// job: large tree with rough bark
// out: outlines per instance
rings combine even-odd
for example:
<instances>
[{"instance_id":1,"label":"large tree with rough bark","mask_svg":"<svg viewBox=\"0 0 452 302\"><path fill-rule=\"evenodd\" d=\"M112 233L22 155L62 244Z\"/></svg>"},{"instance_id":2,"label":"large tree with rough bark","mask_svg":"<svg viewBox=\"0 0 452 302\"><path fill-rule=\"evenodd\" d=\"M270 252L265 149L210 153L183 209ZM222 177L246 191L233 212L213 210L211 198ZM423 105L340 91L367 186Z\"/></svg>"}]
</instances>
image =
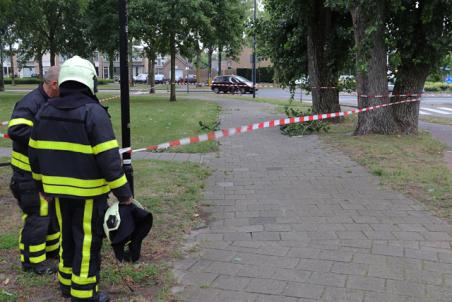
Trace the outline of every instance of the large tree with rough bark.
<instances>
[{"instance_id":1,"label":"large tree with rough bark","mask_svg":"<svg viewBox=\"0 0 452 302\"><path fill-rule=\"evenodd\" d=\"M352 44L351 26L352 22L349 14L342 9L335 9L325 6L323 1L307 0L302 1L288 0L265 0L266 13L259 21L256 28L259 35L258 41L262 55L269 57L273 62L278 80L284 85L293 85L294 81L309 73L309 80L313 96L313 111L320 113L340 111L337 85L339 74L348 60Z\"/></svg>"}]
</instances>

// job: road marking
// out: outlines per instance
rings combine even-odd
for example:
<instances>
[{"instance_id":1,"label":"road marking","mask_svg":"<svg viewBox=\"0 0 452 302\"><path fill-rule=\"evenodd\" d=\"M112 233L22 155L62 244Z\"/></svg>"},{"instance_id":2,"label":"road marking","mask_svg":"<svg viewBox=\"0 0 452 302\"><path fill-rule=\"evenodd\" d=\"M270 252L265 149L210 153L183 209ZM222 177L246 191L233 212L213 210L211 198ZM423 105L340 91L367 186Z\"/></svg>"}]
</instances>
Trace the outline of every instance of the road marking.
<instances>
[{"instance_id":1,"label":"road marking","mask_svg":"<svg viewBox=\"0 0 452 302\"><path fill-rule=\"evenodd\" d=\"M452 112L452 108L444 107L439 107L439 109L448 111Z\"/></svg>"},{"instance_id":2,"label":"road marking","mask_svg":"<svg viewBox=\"0 0 452 302\"><path fill-rule=\"evenodd\" d=\"M422 110L430 111L431 112L445 115L452 114L452 113L445 111L429 108L421 107Z\"/></svg>"},{"instance_id":3,"label":"road marking","mask_svg":"<svg viewBox=\"0 0 452 302\"><path fill-rule=\"evenodd\" d=\"M422 115L432 115L432 114L421 110L418 112Z\"/></svg>"}]
</instances>

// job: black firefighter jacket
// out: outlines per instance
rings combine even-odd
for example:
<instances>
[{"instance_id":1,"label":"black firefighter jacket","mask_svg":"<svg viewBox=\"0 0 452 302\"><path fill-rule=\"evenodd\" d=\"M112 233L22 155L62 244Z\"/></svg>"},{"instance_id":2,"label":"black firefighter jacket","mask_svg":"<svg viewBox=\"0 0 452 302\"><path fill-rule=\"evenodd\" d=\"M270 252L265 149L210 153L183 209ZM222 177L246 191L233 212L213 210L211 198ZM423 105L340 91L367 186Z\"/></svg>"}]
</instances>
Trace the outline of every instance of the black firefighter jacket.
<instances>
[{"instance_id":1,"label":"black firefighter jacket","mask_svg":"<svg viewBox=\"0 0 452 302\"><path fill-rule=\"evenodd\" d=\"M28 154L28 144L32 129L35 121L35 117L41 107L46 103L49 98L45 92L42 84L37 88L29 93L16 103L15 107L8 125L8 134L13 141L13 150L11 156L11 164L14 170L29 172L29 177L31 181L31 171Z\"/></svg>"},{"instance_id":2,"label":"black firefighter jacket","mask_svg":"<svg viewBox=\"0 0 452 302\"><path fill-rule=\"evenodd\" d=\"M111 190L121 202L132 196L129 186L122 167L117 143L107 111L100 104L96 97L90 94L89 89L77 88L66 88L60 87L60 98L50 99L36 116L36 120L29 143L29 156L33 177L42 191L51 196L78 199L105 198Z\"/></svg>"}]
</instances>

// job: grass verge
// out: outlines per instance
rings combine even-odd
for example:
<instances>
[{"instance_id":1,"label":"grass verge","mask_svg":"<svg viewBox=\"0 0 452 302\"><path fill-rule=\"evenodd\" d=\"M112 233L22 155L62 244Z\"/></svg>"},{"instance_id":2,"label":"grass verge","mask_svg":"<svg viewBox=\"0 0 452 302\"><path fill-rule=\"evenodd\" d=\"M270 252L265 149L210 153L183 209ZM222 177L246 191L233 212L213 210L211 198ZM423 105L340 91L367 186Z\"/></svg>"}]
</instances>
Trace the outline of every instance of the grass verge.
<instances>
[{"instance_id":1,"label":"grass verge","mask_svg":"<svg viewBox=\"0 0 452 302\"><path fill-rule=\"evenodd\" d=\"M132 144L133 148L139 148L166 142L172 140L208 132L200 130L199 121L203 121L206 124L212 124L219 119L220 107L210 102L178 98L178 102L170 103L167 97L145 95L147 96L131 96L131 122ZM7 93L0 93L0 121L5 121L9 119L15 103L26 93ZM104 105L108 106L115 132L119 142L121 138L121 120L120 105L119 98L105 102ZM218 150L217 142L212 141L170 149L171 152L204 153ZM10 147L12 143L8 140L0 139L0 147ZM99 93L99 100L113 95ZM0 127L0 132L3 133L7 131L7 127Z\"/></svg>"},{"instance_id":2,"label":"grass verge","mask_svg":"<svg viewBox=\"0 0 452 302\"><path fill-rule=\"evenodd\" d=\"M371 173L379 177L382 184L405 194L417 200L422 202L439 216L450 221L452 217L452 172L447 168L443 157L445 146L433 138L429 133L422 131L417 135L411 136L396 135L392 136L379 135L355 136L351 135L356 127L356 118L346 120L343 124L332 125L329 134L321 136L323 140L346 153L354 160L368 168Z\"/></svg>"},{"instance_id":3,"label":"grass verge","mask_svg":"<svg viewBox=\"0 0 452 302\"><path fill-rule=\"evenodd\" d=\"M452 125L452 119L448 118L433 116L426 116L420 115L419 118L420 120L431 123L445 125Z\"/></svg>"},{"instance_id":4,"label":"grass verge","mask_svg":"<svg viewBox=\"0 0 452 302\"><path fill-rule=\"evenodd\" d=\"M136 197L147 208L153 212L154 218L154 226L147 238L143 241L141 259L137 264L118 264L114 259L112 250L105 240L103 247L103 252L100 290L106 290L114 301L167 301L171 299L171 289L173 282L168 260L177 255L185 234L189 232L192 226L199 224L198 205L205 178L209 175L209 171L197 164L189 163L178 163L162 161L134 161ZM15 237L14 248L9 244L3 244L3 236L0 251L0 281L2 288L0 292L0 301L30 301L28 297L33 297L33 301L65 301L59 297L57 280L55 276L38 277L30 274L21 272L17 244L17 235L21 225L20 212L16 204L8 192L0 191L0 234L8 234L8 238ZM7 186L11 171L7 168L0 168L0 188ZM134 289L132 293L129 288Z\"/></svg>"}]
</instances>

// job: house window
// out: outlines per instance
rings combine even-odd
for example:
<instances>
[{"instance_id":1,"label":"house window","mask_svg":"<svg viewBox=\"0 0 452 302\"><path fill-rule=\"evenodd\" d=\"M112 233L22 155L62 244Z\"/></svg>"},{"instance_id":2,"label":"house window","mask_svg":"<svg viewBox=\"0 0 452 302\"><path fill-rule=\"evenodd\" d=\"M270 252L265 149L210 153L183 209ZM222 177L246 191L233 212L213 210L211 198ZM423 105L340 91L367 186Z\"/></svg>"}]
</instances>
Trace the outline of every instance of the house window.
<instances>
[{"instance_id":1,"label":"house window","mask_svg":"<svg viewBox=\"0 0 452 302\"><path fill-rule=\"evenodd\" d=\"M104 79L108 79L109 77L109 67L104 67L103 70L103 77Z\"/></svg>"}]
</instances>

